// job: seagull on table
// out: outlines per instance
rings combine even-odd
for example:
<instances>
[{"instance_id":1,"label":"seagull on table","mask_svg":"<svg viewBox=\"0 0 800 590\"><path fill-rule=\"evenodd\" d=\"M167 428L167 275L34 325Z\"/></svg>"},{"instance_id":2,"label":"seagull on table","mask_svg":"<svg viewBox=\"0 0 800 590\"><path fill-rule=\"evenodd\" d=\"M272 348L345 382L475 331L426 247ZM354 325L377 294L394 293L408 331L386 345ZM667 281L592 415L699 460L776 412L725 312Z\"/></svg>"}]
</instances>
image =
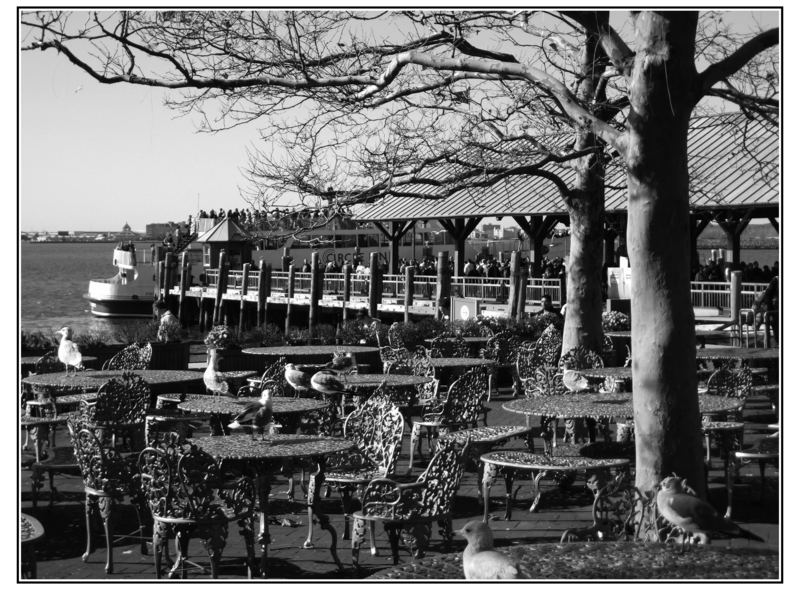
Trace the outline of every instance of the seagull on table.
<instances>
[{"instance_id":1,"label":"seagull on table","mask_svg":"<svg viewBox=\"0 0 800 590\"><path fill-rule=\"evenodd\" d=\"M347 371L351 370L353 367L353 360L351 356L347 355L338 355L334 354L333 360L326 364L324 368L330 370L338 372Z\"/></svg>"},{"instance_id":2,"label":"seagull on table","mask_svg":"<svg viewBox=\"0 0 800 590\"><path fill-rule=\"evenodd\" d=\"M324 394L333 395L337 395L345 392L345 388L338 375L332 370L323 369L314 374L311 378L311 385L315 390Z\"/></svg>"},{"instance_id":3,"label":"seagull on table","mask_svg":"<svg viewBox=\"0 0 800 590\"><path fill-rule=\"evenodd\" d=\"M74 367L76 371L83 368L82 360L82 356L76 343L71 340L73 334L71 327L65 326L56 333L61 334L61 338L58 350L58 360L65 365L65 373L68 374L70 366Z\"/></svg>"},{"instance_id":4,"label":"seagull on table","mask_svg":"<svg viewBox=\"0 0 800 590\"><path fill-rule=\"evenodd\" d=\"M258 430L263 439L265 428L271 426L273 412L272 401L273 388L276 384L270 380L262 390L259 401L245 403L243 411L236 415L233 420L229 425L229 428L239 428L243 423L252 422L254 427L253 434ZM271 428L267 428L267 432L271 432Z\"/></svg>"},{"instance_id":5,"label":"seagull on table","mask_svg":"<svg viewBox=\"0 0 800 590\"><path fill-rule=\"evenodd\" d=\"M710 540L710 534L716 532L732 537L739 537L763 542L762 538L746 530L741 528L732 521L719 515L713 506L701 499L684 491L685 480L672 476L662 479L656 498L657 505L659 512L666 520L680 529L684 532L684 542L687 535L698 538L700 544L708 544Z\"/></svg>"},{"instance_id":6,"label":"seagull on table","mask_svg":"<svg viewBox=\"0 0 800 590\"><path fill-rule=\"evenodd\" d=\"M563 374L563 380L564 386L572 392L581 392L589 389L589 383L586 377L577 371L566 369Z\"/></svg>"},{"instance_id":7,"label":"seagull on table","mask_svg":"<svg viewBox=\"0 0 800 590\"><path fill-rule=\"evenodd\" d=\"M468 544L463 553L463 568L466 579L484 580L489 579L517 579L521 578L518 564L509 556L494 550L493 537L492 532L488 525L482 521L470 521L461 529L453 532L462 536L467 540Z\"/></svg>"},{"instance_id":8,"label":"seagull on table","mask_svg":"<svg viewBox=\"0 0 800 590\"><path fill-rule=\"evenodd\" d=\"M217 349L211 348L209 351L209 362L203 376L203 380L207 390L217 396L221 394L228 394L229 390L228 384L224 379L222 375L217 368Z\"/></svg>"},{"instance_id":9,"label":"seagull on table","mask_svg":"<svg viewBox=\"0 0 800 590\"><path fill-rule=\"evenodd\" d=\"M307 393L311 386L311 376L307 373L298 369L295 364L289 363L285 365L284 376L286 380L298 394Z\"/></svg>"}]
</instances>

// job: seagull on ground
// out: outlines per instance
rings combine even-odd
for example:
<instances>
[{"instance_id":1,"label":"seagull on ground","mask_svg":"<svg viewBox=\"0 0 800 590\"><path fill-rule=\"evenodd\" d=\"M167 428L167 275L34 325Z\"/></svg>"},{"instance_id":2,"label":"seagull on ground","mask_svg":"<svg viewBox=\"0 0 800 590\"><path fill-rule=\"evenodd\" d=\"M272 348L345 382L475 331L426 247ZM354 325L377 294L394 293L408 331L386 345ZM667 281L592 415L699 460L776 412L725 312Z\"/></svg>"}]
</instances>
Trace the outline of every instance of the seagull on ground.
<instances>
[{"instance_id":1,"label":"seagull on ground","mask_svg":"<svg viewBox=\"0 0 800 590\"><path fill-rule=\"evenodd\" d=\"M73 333L70 327L66 326L61 328L57 333L61 334L61 338L58 350L58 360L65 365L65 373L69 374L69 366L74 367L76 371L83 368L82 357L77 344L71 340Z\"/></svg>"},{"instance_id":2,"label":"seagull on ground","mask_svg":"<svg viewBox=\"0 0 800 590\"><path fill-rule=\"evenodd\" d=\"M461 529L453 532L465 538L468 544L463 553L463 567L466 580L509 579L517 579L521 578L518 564L509 556L494 550L493 535L488 525L482 521L470 521Z\"/></svg>"},{"instance_id":3,"label":"seagull on ground","mask_svg":"<svg viewBox=\"0 0 800 590\"><path fill-rule=\"evenodd\" d=\"M662 479L656 498L657 505L660 515L684 532L684 542L687 536L693 536L698 539L700 544L708 544L712 533L716 532L732 537L739 537L764 542L762 538L746 530L741 528L732 521L719 515L712 505L701 499L684 491L685 480L672 476Z\"/></svg>"},{"instance_id":4,"label":"seagull on ground","mask_svg":"<svg viewBox=\"0 0 800 590\"><path fill-rule=\"evenodd\" d=\"M270 425L273 413L272 400L273 389L276 384L272 381L266 383L262 390L259 401L255 402L248 402L244 404L244 409L234 417L233 421L229 424L229 428L238 428L245 423L252 422L254 435L257 429L263 438L266 426L267 432L271 431Z\"/></svg>"},{"instance_id":5,"label":"seagull on ground","mask_svg":"<svg viewBox=\"0 0 800 590\"><path fill-rule=\"evenodd\" d=\"M209 358L208 365L203 376L203 380L207 390L216 396L223 394L227 395L229 391L229 386L217 368L217 350L213 348L209 350Z\"/></svg>"},{"instance_id":6,"label":"seagull on ground","mask_svg":"<svg viewBox=\"0 0 800 590\"><path fill-rule=\"evenodd\" d=\"M286 380L298 394L307 393L311 386L311 376L307 373L298 369L294 363L287 363L284 372L284 376Z\"/></svg>"}]
</instances>

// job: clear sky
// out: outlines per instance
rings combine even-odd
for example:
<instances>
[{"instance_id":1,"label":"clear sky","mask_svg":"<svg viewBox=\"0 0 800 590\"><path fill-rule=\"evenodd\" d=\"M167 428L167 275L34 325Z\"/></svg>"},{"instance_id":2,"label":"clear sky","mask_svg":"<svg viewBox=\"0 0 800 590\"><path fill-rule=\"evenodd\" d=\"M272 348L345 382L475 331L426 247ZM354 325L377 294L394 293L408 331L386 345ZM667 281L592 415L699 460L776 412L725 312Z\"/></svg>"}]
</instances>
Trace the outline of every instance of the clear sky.
<instances>
[{"instance_id":1,"label":"clear sky","mask_svg":"<svg viewBox=\"0 0 800 590\"><path fill-rule=\"evenodd\" d=\"M163 105L164 90L122 84L102 86L54 52L28 51L20 54L19 227L22 231L89 230L119 230L126 221L136 230L143 230L148 222L178 221L195 212L200 209L246 207L237 187L246 185L241 172L247 162L247 146L260 143L257 122L213 135L196 132L197 116L181 116Z\"/></svg>"},{"instance_id":2,"label":"clear sky","mask_svg":"<svg viewBox=\"0 0 800 590\"><path fill-rule=\"evenodd\" d=\"M241 170L247 163L246 146L258 140L257 125L249 125L215 135L196 132L196 117L183 117L163 106L164 90L127 85L101 85L54 52L22 52L20 59L20 230L119 230L126 221L136 230L145 228L146 223L183 219L197 210L198 194L201 208L233 208L246 206L236 187L243 184Z\"/></svg>"}]
</instances>

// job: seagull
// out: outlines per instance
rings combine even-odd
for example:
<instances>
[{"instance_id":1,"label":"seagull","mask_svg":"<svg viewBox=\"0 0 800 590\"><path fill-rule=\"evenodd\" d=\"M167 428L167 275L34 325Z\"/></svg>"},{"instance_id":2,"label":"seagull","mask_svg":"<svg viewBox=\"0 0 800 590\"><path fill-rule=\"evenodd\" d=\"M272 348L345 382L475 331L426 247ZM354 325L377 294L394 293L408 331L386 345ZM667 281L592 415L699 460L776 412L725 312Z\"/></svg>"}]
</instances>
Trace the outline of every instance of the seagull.
<instances>
[{"instance_id":1,"label":"seagull","mask_svg":"<svg viewBox=\"0 0 800 590\"><path fill-rule=\"evenodd\" d=\"M209 362L203 376L203 381L207 389L216 396L223 394L228 394L229 388L228 384L223 378L217 367L217 349L211 348L209 351Z\"/></svg>"},{"instance_id":2,"label":"seagull","mask_svg":"<svg viewBox=\"0 0 800 590\"><path fill-rule=\"evenodd\" d=\"M714 532L721 533L731 537L738 537L765 542L762 538L746 530L741 528L732 521L719 515L715 509L708 503L701 499L684 491L685 480L670 475L662 480L656 498L657 506L660 513L666 520L680 529L684 532L684 542L687 534L698 538L700 544L708 544L710 540L710 534Z\"/></svg>"},{"instance_id":3,"label":"seagull","mask_svg":"<svg viewBox=\"0 0 800 590\"><path fill-rule=\"evenodd\" d=\"M331 370L323 369L314 374L311 378L311 386L317 391L322 393L331 395L336 394L340 394L345 392L345 387L339 379L337 374Z\"/></svg>"},{"instance_id":4,"label":"seagull","mask_svg":"<svg viewBox=\"0 0 800 590\"><path fill-rule=\"evenodd\" d=\"M311 378L307 373L298 369L294 363L287 363L284 372L284 376L286 380L294 389L299 394L307 393L311 386Z\"/></svg>"},{"instance_id":5,"label":"seagull","mask_svg":"<svg viewBox=\"0 0 800 590\"><path fill-rule=\"evenodd\" d=\"M519 567L509 556L494 550L492 531L486 523L477 520L468 522L463 528L454 532L462 536L467 540L468 544L463 553L463 567L466 580L493 579L517 579L521 578Z\"/></svg>"},{"instance_id":6,"label":"seagull","mask_svg":"<svg viewBox=\"0 0 800 590\"><path fill-rule=\"evenodd\" d=\"M76 343L71 340L72 336L72 329L66 325L56 333L61 334L61 338L58 350L58 360L65 365L65 373L69 374L69 366L74 367L76 371L83 368L82 360L82 356Z\"/></svg>"},{"instance_id":7,"label":"seagull","mask_svg":"<svg viewBox=\"0 0 800 590\"><path fill-rule=\"evenodd\" d=\"M589 384L587 378L583 376L580 372L573 370L565 369L563 375L563 380L564 386L572 392L581 392L589 389Z\"/></svg>"},{"instance_id":8,"label":"seagull","mask_svg":"<svg viewBox=\"0 0 800 590\"><path fill-rule=\"evenodd\" d=\"M270 381L265 384L258 402L245 402L243 411L236 415L233 420L228 426L231 428L239 428L243 423L252 422L254 427L253 435L257 429L263 438L266 426L270 426L272 419L272 397L274 382ZM267 428L267 432L271 432L271 428Z\"/></svg>"},{"instance_id":9,"label":"seagull","mask_svg":"<svg viewBox=\"0 0 800 590\"><path fill-rule=\"evenodd\" d=\"M330 362L325 365L325 369L334 371L339 372L348 371L352 369L353 365L353 360L351 356L347 355L337 355L335 354L333 358Z\"/></svg>"}]
</instances>

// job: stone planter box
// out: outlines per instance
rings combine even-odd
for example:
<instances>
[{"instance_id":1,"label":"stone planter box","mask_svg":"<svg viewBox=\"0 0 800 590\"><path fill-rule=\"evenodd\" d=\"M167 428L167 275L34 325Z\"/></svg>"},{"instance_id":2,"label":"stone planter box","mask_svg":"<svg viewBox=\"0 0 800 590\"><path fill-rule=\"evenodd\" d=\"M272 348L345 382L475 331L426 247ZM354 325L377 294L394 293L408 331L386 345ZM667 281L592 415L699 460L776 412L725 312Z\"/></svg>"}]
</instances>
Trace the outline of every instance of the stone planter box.
<instances>
[{"instance_id":1,"label":"stone planter box","mask_svg":"<svg viewBox=\"0 0 800 590\"><path fill-rule=\"evenodd\" d=\"M190 353L190 347L189 342L151 342L152 348L152 356L150 369L167 369L184 370L188 369Z\"/></svg>"}]
</instances>

